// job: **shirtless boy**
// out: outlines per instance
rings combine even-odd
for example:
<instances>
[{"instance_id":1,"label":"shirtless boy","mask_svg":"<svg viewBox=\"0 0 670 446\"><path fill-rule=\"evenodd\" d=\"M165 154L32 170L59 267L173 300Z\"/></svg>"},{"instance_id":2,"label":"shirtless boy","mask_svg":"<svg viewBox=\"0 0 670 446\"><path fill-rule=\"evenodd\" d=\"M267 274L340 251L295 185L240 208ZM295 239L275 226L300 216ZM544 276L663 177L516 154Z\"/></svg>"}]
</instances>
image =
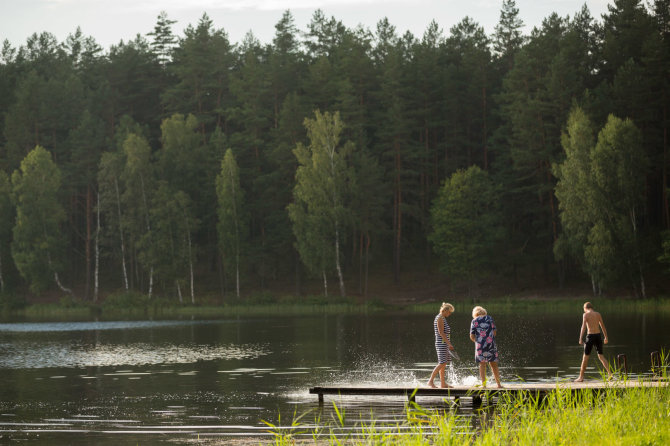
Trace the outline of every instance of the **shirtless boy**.
<instances>
[{"instance_id":1,"label":"shirtless boy","mask_svg":"<svg viewBox=\"0 0 670 446\"><path fill-rule=\"evenodd\" d=\"M588 363L591 350L595 347L600 361L610 377L612 376L610 371L608 362L603 355L603 343L608 344L608 337L604 323L600 313L594 311L593 306L590 302L586 302L583 307L584 312L582 325L580 331L579 344L584 346L584 352L579 375L575 382L584 382L584 374ZM587 330L586 341L584 341L584 333Z\"/></svg>"}]
</instances>

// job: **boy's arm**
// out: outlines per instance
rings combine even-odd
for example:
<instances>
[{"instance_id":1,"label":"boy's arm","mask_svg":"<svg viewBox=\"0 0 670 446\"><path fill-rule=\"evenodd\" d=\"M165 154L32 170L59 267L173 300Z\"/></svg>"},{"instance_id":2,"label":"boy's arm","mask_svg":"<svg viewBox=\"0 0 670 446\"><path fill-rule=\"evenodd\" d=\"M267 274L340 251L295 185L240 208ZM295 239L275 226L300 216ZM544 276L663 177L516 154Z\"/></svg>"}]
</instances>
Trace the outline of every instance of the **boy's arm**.
<instances>
[{"instance_id":1,"label":"boy's arm","mask_svg":"<svg viewBox=\"0 0 670 446\"><path fill-rule=\"evenodd\" d=\"M601 315L599 315L599 323L601 327L604 337L604 343L607 344L608 342L608 338L607 333L604 322Z\"/></svg>"},{"instance_id":2,"label":"boy's arm","mask_svg":"<svg viewBox=\"0 0 670 446\"><path fill-rule=\"evenodd\" d=\"M584 344L583 343L583 338L586 327L586 315L584 315L582 325L580 329L579 342L580 345Z\"/></svg>"}]
</instances>

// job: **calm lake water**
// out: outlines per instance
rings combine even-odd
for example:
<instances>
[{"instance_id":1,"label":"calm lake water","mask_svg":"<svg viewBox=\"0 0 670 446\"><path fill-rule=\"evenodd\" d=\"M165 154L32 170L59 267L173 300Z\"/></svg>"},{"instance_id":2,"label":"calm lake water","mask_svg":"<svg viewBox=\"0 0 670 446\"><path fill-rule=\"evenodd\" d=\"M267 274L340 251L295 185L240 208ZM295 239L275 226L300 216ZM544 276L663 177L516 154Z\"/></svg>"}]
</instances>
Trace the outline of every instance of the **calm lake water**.
<instances>
[{"instance_id":1,"label":"calm lake water","mask_svg":"<svg viewBox=\"0 0 670 446\"><path fill-rule=\"evenodd\" d=\"M317 385L424 385L436 361L432 329L433 314L385 314L325 316L236 318L217 320L44 323L0 323L0 441L17 440L47 444L87 444L222 443L242 439L257 442L272 439L264 420L274 425L289 427L295 416L305 414L302 423L335 426L332 398L326 397L326 404L319 409L316 395L308 395L308 388ZM497 324L503 382L533 381L540 382L575 379L583 352L577 342L582 315L578 312L572 315L492 314ZM604 352L612 363L620 352L626 355L629 370L636 374L649 373L651 351L670 348L669 320L656 314L625 314L603 314L610 338ZM346 411L346 425L340 430L343 436L374 420L377 426L393 426L405 419L403 398L336 397L337 406ZM457 312L449 318L453 342L461 359L454 364L452 383L474 384L476 373L467 312ZM598 361L593 354L586 378L599 379ZM433 408L447 407L442 401L429 399L418 403Z\"/></svg>"}]
</instances>

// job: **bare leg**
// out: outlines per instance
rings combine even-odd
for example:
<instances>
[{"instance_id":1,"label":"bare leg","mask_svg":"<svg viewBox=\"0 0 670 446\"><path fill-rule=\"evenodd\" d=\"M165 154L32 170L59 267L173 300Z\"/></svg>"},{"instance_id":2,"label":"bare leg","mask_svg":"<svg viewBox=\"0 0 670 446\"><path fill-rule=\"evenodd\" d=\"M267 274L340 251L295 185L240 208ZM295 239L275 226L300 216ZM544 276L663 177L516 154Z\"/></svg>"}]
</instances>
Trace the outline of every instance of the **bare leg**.
<instances>
[{"instance_id":1,"label":"bare leg","mask_svg":"<svg viewBox=\"0 0 670 446\"><path fill-rule=\"evenodd\" d=\"M480 379L483 387L486 387L486 363L480 361L479 366Z\"/></svg>"},{"instance_id":2,"label":"bare leg","mask_svg":"<svg viewBox=\"0 0 670 446\"><path fill-rule=\"evenodd\" d=\"M502 386L500 378L498 363L496 362L491 362L489 363L493 372L497 385L498 388L502 388Z\"/></svg>"},{"instance_id":3,"label":"bare leg","mask_svg":"<svg viewBox=\"0 0 670 446\"><path fill-rule=\"evenodd\" d=\"M580 369L580 373L578 378L574 381L577 382L582 382L584 381L584 377L585 371L587 367L589 359L589 355L584 354L583 357Z\"/></svg>"},{"instance_id":4,"label":"bare leg","mask_svg":"<svg viewBox=\"0 0 670 446\"><path fill-rule=\"evenodd\" d=\"M603 354L598 354L598 357L606 371L607 371L608 377L612 377L611 371L610 370L609 365L606 359Z\"/></svg>"},{"instance_id":5,"label":"bare leg","mask_svg":"<svg viewBox=\"0 0 670 446\"><path fill-rule=\"evenodd\" d=\"M441 382L444 382L444 369L446 364L438 364L433 370L428 382L428 386L432 388L436 388L433 381L437 374L439 373L441 378Z\"/></svg>"},{"instance_id":6,"label":"bare leg","mask_svg":"<svg viewBox=\"0 0 670 446\"><path fill-rule=\"evenodd\" d=\"M439 372L441 384L440 388L449 388L452 387L448 385L445 380L446 374L446 365L448 364L442 364L443 367L442 368Z\"/></svg>"}]
</instances>

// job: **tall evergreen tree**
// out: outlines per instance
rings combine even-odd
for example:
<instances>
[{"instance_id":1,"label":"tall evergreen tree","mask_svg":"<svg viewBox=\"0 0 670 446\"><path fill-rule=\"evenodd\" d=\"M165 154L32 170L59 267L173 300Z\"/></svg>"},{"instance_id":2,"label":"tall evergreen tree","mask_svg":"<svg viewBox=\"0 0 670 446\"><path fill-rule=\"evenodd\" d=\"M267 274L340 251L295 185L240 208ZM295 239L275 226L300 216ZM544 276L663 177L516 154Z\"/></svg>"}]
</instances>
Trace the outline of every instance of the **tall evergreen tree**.
<instances>
[{"instance_id":1,"label":"tall evergreen tree","mask_svg":"<svg viewBox=\"0 0 670 446\"><path fill-rule=\"evenodd\" d=\"M165 67L171 60L171 54L173 47L177 44L177 39L172 32L172 25L177 22L174 20L170 20L165 11L161 11L158 16L154 31L147 34L153 38L151 46L161 66Z\"/></svg>"},{"instance_id":2,"label":"tall evergreen tree","mask_svg":"<svg viewBox=\"0 0 670 446\"><path fill-rule=\"evenodd\" d=\"M231 46L225 31L214 29L212 20L204 13L196 27L189 25L185 31L185 35L174 50L171 71L177 78L177 82L163 93L162 98L168 111L195 115L200 125L200 130L203 136L218 126L225 130L226 120L225 111L229 104L229 76L232 63Z\"/></svg>"}]
</instances>

